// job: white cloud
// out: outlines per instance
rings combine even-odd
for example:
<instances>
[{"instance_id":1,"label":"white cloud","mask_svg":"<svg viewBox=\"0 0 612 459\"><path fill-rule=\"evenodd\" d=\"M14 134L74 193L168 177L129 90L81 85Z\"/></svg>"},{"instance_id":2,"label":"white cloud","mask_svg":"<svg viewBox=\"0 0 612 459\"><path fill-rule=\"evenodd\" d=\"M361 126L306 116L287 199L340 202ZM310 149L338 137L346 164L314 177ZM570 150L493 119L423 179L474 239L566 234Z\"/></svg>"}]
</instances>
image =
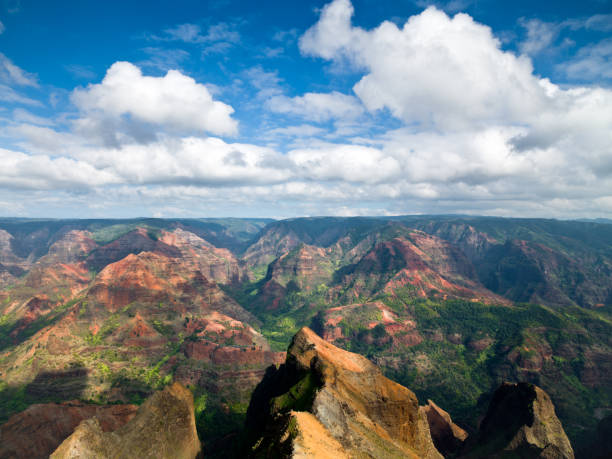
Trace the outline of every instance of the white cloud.
<instances>
[{"instance_id":1,"label":"white cloud","mask_svg":"<svg viewBox=\"0 0 612 459\"><path fill-rule=\"evenodd\" d=\"M565 20L560 24L564 27L568 27L574 30L584 29L602 32L612 31L612 14L597 14L589 17L576 19L574 18Z\"/></svg>"},{"instance_id":2,"label":"white cloud","mask_svg":"<svg viewBox=\"0 0 612 459\"><path fill-rule=\"evenodd\" d=\"M608 38L596 43L587 45L581 48L572 59L558 65L557 68L567 75L570 79L582 81L588 81L597 80L601 78L608 79L612 79L612 38Z\"/></svg>"},{"instance_id":3,"label":"white cloud","mask_svg":"<svg viewBox=\"0 0 612 459\"><path fill-rule=\"evenodd\" d=\"M268 131L268 134L275 135L287 136L292 137L311 137L320 135L325 134L327 130L319 127L307 124L301 124L303 125L290 126L279 128L275 128Z\"/></svg>"},{"instance_id":4,"label":"white cloud","mask_svg":"<svg viewBox=\"0 0 612 459\"><path fill-rule=\"evenodd\" d=\"M13 110L13 120L19 122L26 123L43 126L50 126L54 124L54 121L48 118L37 116L26 110L21 108L17 108Z\"/></svg>"},{"instance_id":5,"label":"white cloud","mask_svg":"<svg viewBox=\"0 0 612 459\"><path fill-rule=\"evenodd\" d=\"M5 28L4 24L0 21L0 34L4 33L5 29Z\"/></svg>"},{"instance_id":6,"label":"white cloud","mask_svg":"<svg viewBox=\"0 0 612 459\"><path fill-rule=\"evenodd\" d=\"M239 80L240 83L246 82L251 86L257 90L255 97L258 103L258 107L260 107L259 103L260 103L275 96L282 95L283 90L281 85L283 81L278 75L278 72L274 71L266 71L262 66L258 65L242 71L242 80Z\"/></svg>"},{"instance_id":7,"label":"white cloud","mask_svg":"<svg viewBox=\"0 0 612 459\"><path fill-rule=\"evenodd\" d=\"M320 57L330 60L342 56L341 51L351 49L351 41L355 39L363 40L367 34L364 30L352 27L350 23L354 10L350 0L336 0L326 5L322 10L320 19L315 25L308 29L305 33L299 40L299 48L305 55Z\"/></svg>"},{"instance_id":8,"label":"white cloud","mask_svg":"<svg viewBox=\"0 0 612 459\"><path fill-rule=\"evenodd\" d=\"M201 28L199 25L186 23L179 25L173 28L169 28L164 31L167 35L167 38L171 40L179 40L192 43L201 41L202 38L201 33Z\"/></svg>"},{"instance_id":9,"label":"white cloud","mask_svg":"<svg viewBox=\"0 0 612 459\"><path fill-rule=\"evenodd\" d=\"M142 51L146 53L149 57L142 61L138 62L137 66L144 68L151 68L162 71L175 70L180 69L183 62L191 56L187 51L179 49L171 49L156 47L145 47Z\"/></svg>"},{"instance_id":10,"label":"white cloud","mask_svg":"<svg viewBox=\"0 0 612 459\"><path fill-rule=\"evenodd\" d=\"M522 148L535 147L545 148L558 144L566 154L588 156L594 146L598 152L610 152L610 129L606 125L612 115L605 107L612 97L612 91L596 88L578 88L563 90L549 81L535 76L529 58L503 51L490 29L464 14L457 14L452 18L432 7L409 19L401 29L387 21L369 31L351 26L352 6L348 0L336 0L323 9L319 21L305 33L300 42L303 52L333 60L348 59L366 73L354 87L355 92L370 110L387 108L392 114L417 130L426 131L432 128L444 133L479 131L500 126L524 128ZM607 42L603 42L600 54L607 53Z\"/></svg>"},{"instance_id":11,"label":"white cloud","mask_svg":"<svg viewBox=\"0 0 612 459\"><path fill-rule=\"evenodd\" d=\"M528 20L522 19L519 22L522 27L526 30L527 36L525 40L519 44L520 51L524 54L532 56L550 47L559 34L561 27L557 24L544 22L538 19L532 19Z\"/></svg>"},{"instance_id":12,"label":"white cloud","mask_svg":"<svg viewBox=\"0 0 612 459\"><path fill-rule=\"evenodd\" d=\"M266 148L243 144L229 144L218 138L207 138L188 137L179 139L169 139L148 145L132 144L115 149L93 149L87 152L88 160L98 168L110 168L128 184L193 184L201 186L233 186L257 183L271 184L289 179L293 173L287 168L287 161L279 154Z\"/></svg>"},{"instance_id":13,"label":"white cloud","mask_svg":"<svg viewBox=\"0 0 612 459\"><path fill-rule=\"evenodd\" d=\"M232 187L250 184L272 184L289 180L294 176L293 165L286 157L270 149L247 144L227 143L220 139L211 137L205 138L194 137L174 138L170 137L145 145L134 143L121 145L115 148L98 147L79 142L79 137L44 127L28 125L21 125L10 131L28 139L26 146L32 154L17 153L6 150L0 161L7 161L6 175L12 169L11 178L22 174L25 183L31 179L32 164L48 164L50 156L54 158L51 164L67 167L60 181L52 166L47 175L35 172L36 182L42 188L53 188L58 184L65 185L71 174L71 169L101 171L105 174L97 173L98 178L88 182L86 175L75 178L75 185L91 187L122 184L126 185L189 184L205 187ZM15 167L9 167L11 157Z\"/></svg>"},{"instance_id":14,"label":"white cloud","mask_svg":"<svg viewBox=\"0 0 612 459\"><path fill-rule=\"evenodd\" d=\"M72 205L96 215L125 215L146 211L177 215L263 215L290 216L328 213L359 214L438 213L455 212L529 216L612 216L612 90L595 87L560 87L533 74L530 58L503 51L489 28L460 13L452 18L433 7L409 19L401 28L388 21L368 30L351 25L352 5L348 0L337 0L323 8L321 18L300 40L302 53L323 58L361 73L354 94L310 92L298 97L287 97L288 85L276 72L256 66L239 73L230 87L234 97L246 99L240 110L258 114L259 139L281 140L287 152L246 143L233 143L206 135L236 132L233 108L215 100L209 87L175 71L160 77L143 76L139 68L129 63L114 63L101 83L75 90L72 99L79 111L71 132L62 131L62 121L47 127L44 119L24 110L13 110L13 120L0 133L25 152L0 150L0 185L5 196L17 196L21 189L30 189L33 210ZM311 124L283 125L261 106L277 113L293 115L315 123L333 120L333 129ZM214 33L187 28L174 31L177 40L195 41ZM363 108L386 111L380 118L368 117ZM36 195L34 189L55 190Z\"/></svg>"},{"instance_id":15,"label":"white cloud","mask_svg":"<svg viewBox=\"0 0 612 459\"><path fill-rule=\"evenodd\" d=\"M426 8L432 5L440 9L450 13L454 13L458 12L463 11L471 5L475 0L452 0L444 2L431 0L417 0L413 3L422 8Z\"/></svg>"},{"instance_id":16,"label":"white cloud","mask_svg":"<svg viewBox=\"0 0 612 459\"><path fill-rule=\"evenodd\" d=\"M356 145L330 145L317 148L292 150L288 153L288 157L295 165L298 175L303 178L313 180L336 180L351 183L379 183L388 181L393 182L403 175L399 162L394 158L374 148Z\"/></svg>"},{"instance_id":17,"label":"white cloud","mask_svg":"<svg viewBox=\"0 0 612 459\"><path fill-rule=\"evenodd\" d=\"M290 98L286 96L275 96L269 99L266 103L267 108L274 112L299 116L311 121L320 122L324 122L333 119L340 119L349 120L359 117L363 112L363 107L357 98L334 91L330 93L307 93L302 96Z\"/></svg>"},{"instance_id":18,"label":"white cloud","mask_svg":"<svg viewBox=\"0 0 612 459\"><path fill-rule=\"evenodd\" d=\"M221 135L234 135L237 131L237 122L230 116L234 111L232 107L224 103L214 100L206 86L175 70L171 70L163 77L144 76L139 68L128 62L117 62L110 67L101 83L89 85L85 88L76 89L71 96L72 101L84 115L77 123L78 128L85 130L102 131L106 129L113 129L118 122L123 122L126 115L135 121L153 124L162 128L186 131L208 132Z\"/></svg>"},{"instance_id":19,"label":"white cloud","mask_svg":"<svg viewBox=\"0 0 612 459\"><path fill-rule=\"evenodd\" d=\"M87 145L87 140L79 136L66 132L62 132L43 125L35 125L28 121L23 123L5 128L5 132L10 136L18 140L19 146L28 152L42 155L59 156L77 156Z\"/></svg>"},{"instance_id":20,"label":"white cloud","mask_svg":"<svg viewBox=\"0 0 612 459\"><path fill-rule=\"evenodd\" d=\"M43 104L39 101L20 94L12 88L10 86L0 83L0 101L11 103L16 103L33 106L42 106Z\"/></svg>"},{"instance_id":21,"label":"white cloud","mask_svg":"<svg viewBox=\"0 0 612 459\"><path fill-rule=\"evenodd\" d=\"M222 22L208 27L206 34L202 34L202 30L200 25L188 23L179 25L173 28L164 29L166 36L162 37L154 37L158 40L177 40L189 43L204 43L219 42L238 43L240 40L240 34L236 29L236 25Z\"/></svg>"},{"instance_id":22,"label":"white cloud","mask_svg":"<svg viewBox=\"0 0 612 459\"><path fill-rule=\"evenodd\" d=\"M0 80L11 85L23 86L38 87L38 84L34 75L25 71L16 65L7 57L2 53L0 53Z\"/></svg>"},{"instance_id":23,"label":"white cloud","mask_svg":"<svg viewBox=\"0 0 612 459\"><path fill-rule=\"evenodd\" d=\"M319 56L331 60L345 60L367 72L352 89L370 111L386 108L396 117L407 123L418 123L429 126L460 129L477 124L495 124L506 121L521 122L527 114L537 112L547 101L539 79L533 78L531 60L501 51L499 41L493 35L489 27L476 23L469 15L457 14L451 19L443 12L431 7L420 14L410 18L400 30L395 24L386 21L369 31L350 25L353 8L349 0L336 0L325 7L318 22L304 34L300 41L301 50L306 54Z\"/></svg>"},{"instance_id":24,"label":"white cloud","mask_svg":"<svg viewBox=\"0 0 612 459\"><path fill-rule=\"evenodd\" d=\"M90 66L81 65L77 64L70 65L65 65L64 68L71 74L75 77L81 79L92 80L96 78L96 74Z\"/></svg>"},{"instance_id":25,"label":"white cloud","mask_svg":"<svg viewBox=\"0 0 612 459\"><path fill-rule=\"evenodd\" d=\"M118 182L117 177L106 171L97 169L87 162L75 160L64 157L54 158L44 155L30 155L0 148L0 162L2 166L0 170L0 187L31 189L59 189L86 188Z\"/></svg>"},{"instance_id":26,"label":"white cloud","mask_svg":"<svg viewBox=\"0 0 612 459\"><path fill-rule=\"evenodd\" d=\"M598 14L588 18L585 22L585 26L587 29L605 32L612 30L612 14Z\"/></svg>"}]
</instances>

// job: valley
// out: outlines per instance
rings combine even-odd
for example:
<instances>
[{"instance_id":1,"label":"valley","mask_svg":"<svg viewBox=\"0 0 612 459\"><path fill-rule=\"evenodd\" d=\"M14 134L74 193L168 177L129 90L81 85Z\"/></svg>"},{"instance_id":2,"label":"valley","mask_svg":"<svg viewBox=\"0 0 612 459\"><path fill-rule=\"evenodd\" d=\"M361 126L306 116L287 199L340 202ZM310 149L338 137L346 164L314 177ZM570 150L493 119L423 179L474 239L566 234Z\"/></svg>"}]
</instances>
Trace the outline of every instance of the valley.
<instances>
[{"instance_id":1,"label":"valley","mask_svg":"<svg viewBox=\"0 0 612 459\"><path fill-rule=\"evenodd\" d=\"M177 381L192 390L196 426L207 457L229 449L240 438L252 392L271 365L281 365L294 335L305 325L336 347L364 356L379 367L385 376L413 390L422 405L431 398L467 431L475 432L493 391L503 381L532 383L547 391L578 456L596 434L598 422L612 412L612 225L607 223L461 216L409 216L382 218L301 218L277 221L266 219L0 220L0 425L32 404L77 402L139 405L153 393Z\"/></svg>"}]
</instances>

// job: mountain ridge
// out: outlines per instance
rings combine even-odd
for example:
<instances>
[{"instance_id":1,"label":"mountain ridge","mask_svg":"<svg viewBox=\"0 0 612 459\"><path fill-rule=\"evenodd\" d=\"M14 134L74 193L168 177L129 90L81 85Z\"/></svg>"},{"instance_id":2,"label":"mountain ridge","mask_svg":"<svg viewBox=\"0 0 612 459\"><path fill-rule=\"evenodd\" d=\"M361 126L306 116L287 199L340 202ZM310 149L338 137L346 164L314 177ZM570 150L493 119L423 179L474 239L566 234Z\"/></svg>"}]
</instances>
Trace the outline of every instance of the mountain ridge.
<instances>
[{"instance_id":1,"label":"mountain ridge","mask_svg":"<svg viewBox=\"0 0 612 459\"><path fill-rule=\"evenodd\" d=\"M584 429L595 429L597 422L588 413L606 413L610 406L612 379L609 334L611 326L612 230L603 223L524 219L407 216L394 218L311 218L283 221L193 220L25 221L0 222L0 309L0 403L8 415L35 403L61 401L50 398L46 383L72 399L139 402L174 377L191 387L197 400L207 406L196 418L207 449L231 433L245 415L250 394L269 364L281 362L290 339L303 326L311 326L333 344L364 355L381 366L385 374L413 389L419 397L436 400L466 427L474 424L473 409L479 395L503 380L540 384L554 399L562 420L577 419L565 425L572 439L580 438ZM433 382L452 375L457 387ZM237 384L220 383L225 374Z\"/></svg>"}]
</instances>

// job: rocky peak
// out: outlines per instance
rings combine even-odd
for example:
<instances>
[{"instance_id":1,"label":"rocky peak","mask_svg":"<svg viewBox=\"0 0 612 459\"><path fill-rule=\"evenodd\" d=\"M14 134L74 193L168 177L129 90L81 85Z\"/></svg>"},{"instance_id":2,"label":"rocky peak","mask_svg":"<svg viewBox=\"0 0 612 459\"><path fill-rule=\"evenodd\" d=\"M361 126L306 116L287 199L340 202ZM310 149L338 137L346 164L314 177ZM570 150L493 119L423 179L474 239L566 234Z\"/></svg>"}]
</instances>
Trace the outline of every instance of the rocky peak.
<instances>
[{"instance_id":1,"label":"rocky peak","mask_svg":"<svg viewBox=\"0 0 612 459\"><path fill-rule=\"evenodd\" d=\"M466 431L454 423L448 413L437 405L432 401L428 399L428 404L420 408L425 413L429 425L432 438L437 449L443 454L447 456L461 448L468 435Z\"/></svg>"},{"instance_id":2,"label":"rocky peak","mask_svg":"<svg viewBox=\"0 0 612 459\"><path fill-rule=\"evenodd\" d=\"M271 367L254 393L247 415L247 424L257 446L250 452L258 458L276 454L285 457L295 457L307 450L309 455L318 453L312 449L324 444L345 456L442 458L433 445L425 415L419 412L417 397L410 390L384 377L378 368L364 357L340 349L323 340L308 328L303 328L295 336L288 350L286 362L278 368Z\"/></svg>"},{"instance_id":3,"label":"rocky peak","mask_svg":"<svg viewBox=\"0 0 612 459\"><path fill-rule=\"evenodd\" d=\"M89 457L138 458L194 459L200 451L200 443L196 431L193 398L191 392L179 383L175 383L152 395L138 410L134 418L122 427L112 432L104 433L96 417L82 422L70 437L65 440L50 457L56 459Z\"/></svg>"},{"instance_id":4,"label":"rocky peak","mask_svg":"<svg viewBox=\"0 0 612 459\"><path fill-rule=\"evenodd\" d=\"M550 398L543 390L533 384L525 383L504 383L495 391L487 412L480 425L477 439L471 446L464 458L505 457L554 458L574 458L573 449L557 416Z\"/></svg>"},{"instance_id":5,"label":"rocky peak","mask_svg":"<svg viewBox=\"0 0 612 459\"><path fill-rule=\"evenodd\" d=\"M77 401L71 401L62 403L34 404L24 411L14 415L4 424L0 428L0 457L4 458L45 459L71 434L81 421L96 417L102 430L106 432L115 430L127 423L134 415L137 409L136 405L95 405L87 404Z\"/></svg>"}]
</instances>

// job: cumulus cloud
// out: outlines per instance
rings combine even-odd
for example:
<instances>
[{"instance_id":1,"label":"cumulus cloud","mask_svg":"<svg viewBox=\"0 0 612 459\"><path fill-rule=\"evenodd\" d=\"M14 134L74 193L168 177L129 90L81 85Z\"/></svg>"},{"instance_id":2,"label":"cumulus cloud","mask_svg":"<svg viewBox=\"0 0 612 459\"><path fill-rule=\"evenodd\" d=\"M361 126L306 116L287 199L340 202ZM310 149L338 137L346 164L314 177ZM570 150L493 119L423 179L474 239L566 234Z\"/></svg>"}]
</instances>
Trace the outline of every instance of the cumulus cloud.
<instances>
[{"instance_id":1,"label":"cumulus cloud","mask_svg":"<svg viewBox=\"0 0 612 459\"><path fill-rule=\"evenodd\" d=\"M580 142L586 131L592 136L589 147L596 143L600 150L609 140L610 130L604 127L610 118L610 111L604 108L612 96L612 91L598 88L576 88L563 90L549 81L535 76L529 58L501 50L499 42L488 27L476 22L468 15L458 14L452 18L432 7L409 19L402 28L386 21L370 31L350 25L353 8L349 0L335 0L323 9L319 21L302 36L300 43L302 52L331 60L346 59L363 69L365 74L354 87L355 93L370 110L387 109L398 118L420 130L437 129L443 132L470 131L498 126L524 127L528 130L524 137L534 142L543 141L536 146L545 147L554 142L565 142L564 151L585 149ZM605 42L598 54L605 54L607 47Z\"/></svg>"},{"instance_id":2,"label":"cumulus cloud","mask_svg":"<svg viewBox=\"0 0 612 459\"><path fill-rule=\"evenodd\" d=\"M79 136L57 132L50 128L23 124L11 131L29 139L26 145L33 155L5 150L0 160L6 164L4 185L8 184L7 175L16 179L21 175L26 177L25 183L34 183L41 188L49 189L60 188L72 177L78 177L71 172L77 169L79 176L74 185L91 187L120 184L129 185L157 185L190 184L205 187L243 186L250 184L273 184L291 179L294 175L291 162L283 155L271 149L248 144L228 143L218 138L185 137L179 138L170 137L145 145L137 143L124 144L114 148L79 143ZM32 167L38 163L42 164L39 170ZM92 180L88 181L87 174L91 174ZM36 181L29 181L35 175Z\"/></svg>"},{"instance_id":3,"label":"cumulus cloud","mask_svg":"<svg viewBox=\"0 0 612 459\"><path fill-rule=\"evenodd\" d=\"M107 212L111 206L149 206L152 211L186 215L221 214L290 216L329 213L358 214L459 212L503 215L574 216L612 215L612 91L599 87L560 87L534 74L529 56L504 51L491 29L462 13L451 17L432 7L407 20L402 27L386 21L369 30L352 25L353 6L348 0L336 0L322 9L320 19L299 39L302 53L350 67L360 75L351 95L338 92L312 92L288 98L288 84L275 73L256 66L239 73L231 90L250 97L240 109L257 110L263 140L295 138L284 150L206 136L236 133L232 107L215 100L206 86L174 70L161 77L144 76L138 67L128 63L114 63L102 82L75 90L72 99L79 113L69 133L24 110L12 112L16 122L5 130L25 152L0 151L0 160L9 166L0 172L0 187L51 189L69 201L99 206L91 212ZM185 27L175 31L176 39L198 41L204 32ZM270 112L303 118L292 125L272 123ZM384 126L373 130L370 124L385 120ZM316 124L334 122L334 131ZM79 190L80 196L66 196L73 187ZM369 119L366 110L384 114Z\"/></svg>"},{"instance_id":4,"label":"cumulus cloud","mask_svg":"<svg viewBox=\"0 0 612 459\"><path fill-rule=\"evenodd\" d=\"M14 189L33 189L37 190L86 188L113 183L118 183L118 178L109 172L97 169L87 162L64 157L55 158L45 155L30 155L0 148L0 162L3 166L0 170L0 187L8 187Z\"/></svg>"},{"instance_id":5,"label":"cumulus cloud","mask_svg":"<svg viewBox=\"0 0 612 459\"><path fill-rule=\"evenodd\" d=\"M208 132L219 135L232 135L237 133L237 122L231 116L234 110L230 105L214 100L206 86L198 83L194 79L172 69L163 77L144 76L139 68L128 62L117 62L110 67L101 83L77 89L72 94L71 99L84 116L77 120L77 127L85 131L100 131L104 137L106 130L112 134L118 123L122 123L128 117L132 120L182 132L187 131ZM137 133L131 132L132 138L139 138Z\"/></svg>"},{"instance_id":6,"label":"cumulus cloud","mask_svg":"<svg viewBox=\"0 0 612 459\"><path fill-rule=\"evenodd\" d=\"M291 98L286 96L281 95L270 98L266 103L267 108L274 112L299 116L305 119L317 122L323 122L335 119L341 119L348 120L356 118L363 113L363 107L357 98L336 91L329 93L315 93L311 92L304 95Z\"/></svg>"},{"instance_id":7,"label":"cumulus cloud","mask_svg":"<svg viewBox=\"0 0 612 459\"><path fill-rule=\"evenodd\" d=\"M530 60L501 50L499 40L494 37L490 28L476 22L467 14L458 14L451 18L433 6L409 19L401 29L387 20L369 31L351 25L352 5L348 0L336 0L324 8L318 22L304 34L300 41L300 48L305 54L319 56L329 60L345 60L367 72L352 89L370 111L386 108L396 117L406 122L460 129L477 124L487 124L523 120L526 115L539 111L546 101L543 83L533 76L533 70Z\"/></svg>"},{"instance_id":8,"label":"cumulus cloud","mask_svg":"<svg viewBox=\"0 0 612 459\"><path fill-rule=\"evenodd\" d=\"M279 154L269 149L252 145L235 143L229 144L218 138L185 137L180 139L169 139L148 145L132 144L115 149L93 149L87 152L88 161L100 168L110 168L128 184L192 184L202 186L233 186L257 183L270 184L289 179L292 173L286 168L287 161Z\"/></svg>"},{"instance_id":9,"label":"cumulus cloud","mask_svg":"<svg viewBox=\"0 0 612 459\"><path fill-rule=\"evenodd\" d=\"M399 162L394 158L383 153L379 149L356 145L330 145L312 149L301 149L290 151L288 156L295 166L300 177L313 180L334 180L352 183L377 183L395 181L400 177L402 172Z\"/></svg>"}]
</instances>

